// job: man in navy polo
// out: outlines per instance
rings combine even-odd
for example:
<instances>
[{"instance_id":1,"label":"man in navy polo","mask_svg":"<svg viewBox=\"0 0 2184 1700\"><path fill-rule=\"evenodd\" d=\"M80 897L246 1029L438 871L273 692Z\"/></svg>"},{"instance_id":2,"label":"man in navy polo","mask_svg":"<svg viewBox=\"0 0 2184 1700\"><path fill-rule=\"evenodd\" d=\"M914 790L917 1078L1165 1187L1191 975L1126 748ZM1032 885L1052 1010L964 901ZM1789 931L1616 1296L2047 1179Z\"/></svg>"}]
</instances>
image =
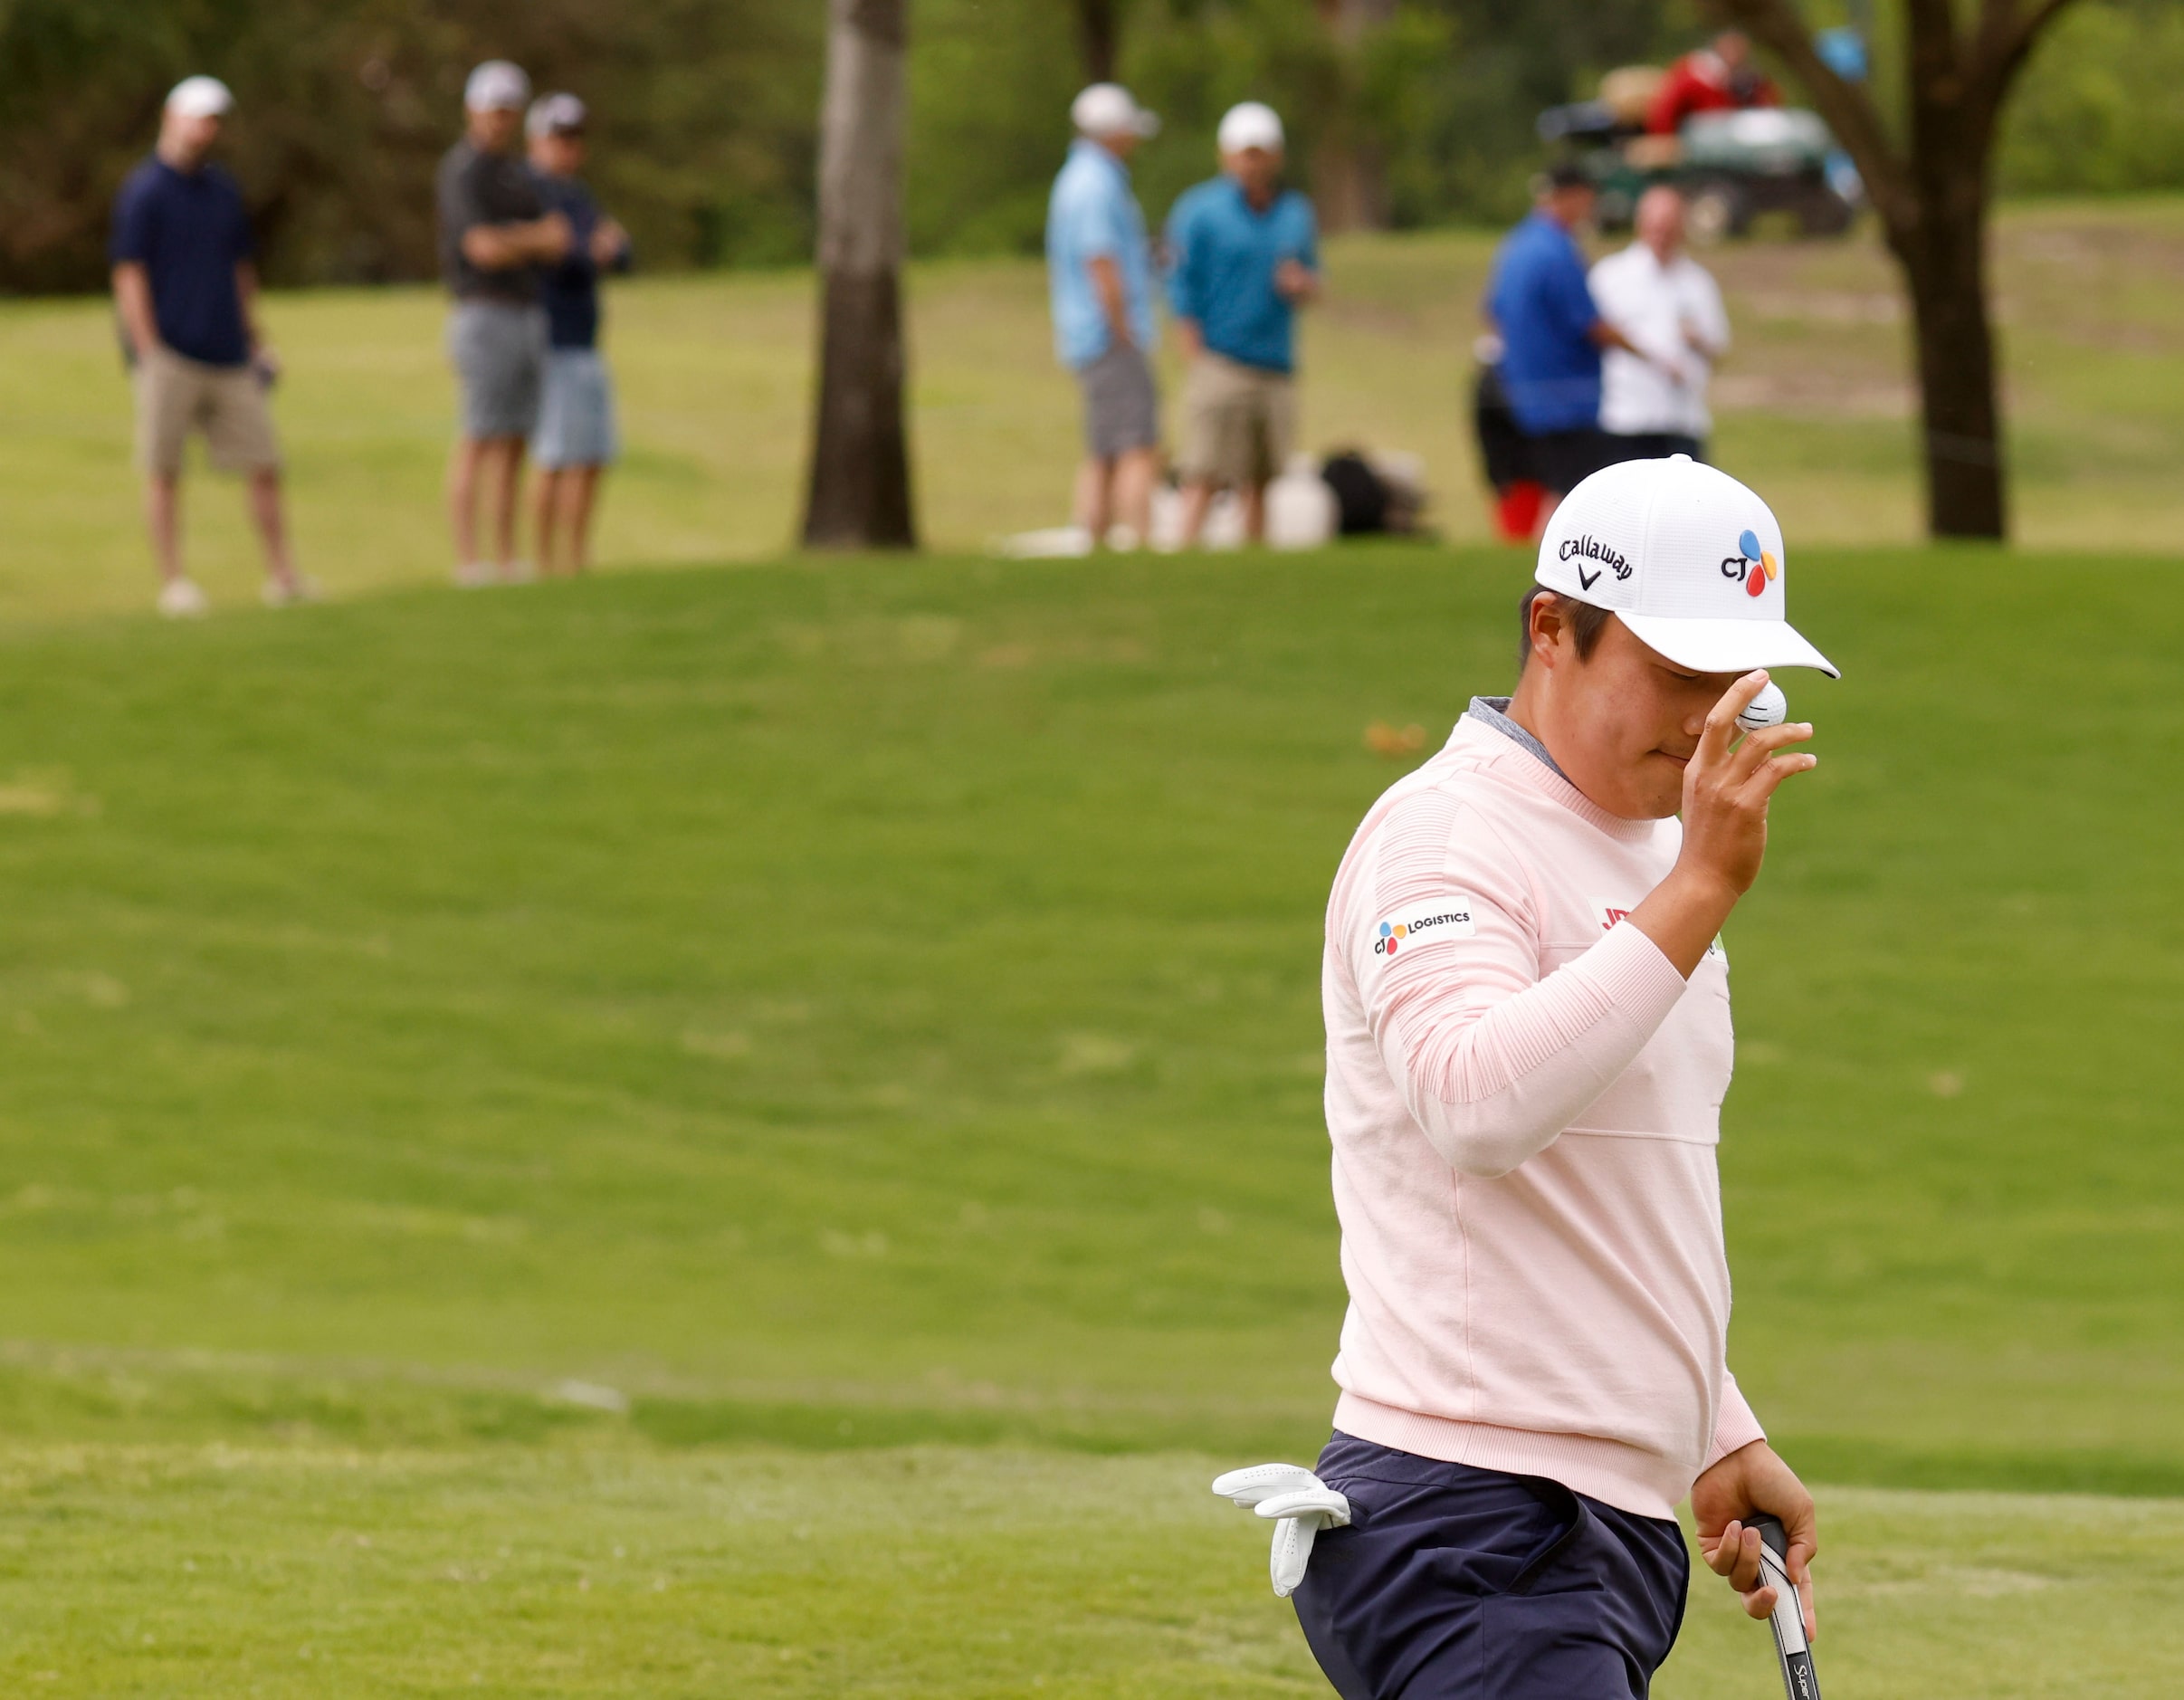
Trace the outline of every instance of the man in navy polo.
<instances>
[{"instance_id":1,"label":"man in navy polo","mask_svg":"<svg viewBox=\"0 0 2184 1700\"><path fill-rule=\"evenodd\" d=\"M1580 167L1566 161L1552 167L1532 213L1504 239L1495 255L1485 308L1504 345L1497 373L1529 455L1535 481L1550 493L1538 521L1543 528L1556 503L1587 476L1618 458L1612 440L1600 429L1603 348L1614 348L1647 358L1600 314L1588 288L1586 259L1573 234L1589 220L1595 201L1594 187Z\"/></svg>"},{"instance_id":2,"label":"man in navy polo","mask_svg":"<svg viewBox=\"0 0 2184 1700\"><path fill-rule=\"evenodd\" d=\"M1260 102L1244 102L1227 111L1217 130L1222 175L1185 193L1168 218L1171 306L1188 365L1184 402L1182 542L1196 544L1216 490L1233 489L1242 504L1245 533L1254 542L1264 539L1264 489L1287 459L1294 430L1293 310L1316 296L1320 284L1314 211L1305 196L1282 186L1285 138L1279 115Z\"/></svg>"},{"instance_id":3,"label":"man in navy polo","mask_svg":"<svg viewBox=\"0 0 2184 1700\"><path fill-rule=\"evenodd\" d=\"M603 273L630 270L633 246L624 226L604 213L579 174L586 160L589 111L579 97L561 91L535 101L525 121L530 167L543 204L567 220L571 243L558 263L540 268L539 282L548 333L539 416L529 450L538 473L534 501L539 568L543 574L580 573L587 568L591 520L603 472L616 457L618 443L611 377L598 345L601 318L600 282Z\"/></svg>"},{"instance_id":4,"label":"man in navy polo","mask_svg":"<svg viewBox=\"0 0 2184 1700\"><path fill-rule=\"evenodd\" d=\"M157 606L172 618L200 616L209 606L202 590L183 570L179 530L180 481L186 439L195 430L204 433L215 466L247 473L251 513L262 541L267 568L264 599L274 606L309 598L312 589L292 567L282 513L280 456L264 392L278 367L253 323L256 284L252 232L241 192L233 177L207 159L234 100L225 85L210 76L191 76L175 87L166 100L157 150L127 178L115 205L110 250L112 285L136 390L138 457L147 480L147 515L162 587Z\"/></svg>"}]
</instances>

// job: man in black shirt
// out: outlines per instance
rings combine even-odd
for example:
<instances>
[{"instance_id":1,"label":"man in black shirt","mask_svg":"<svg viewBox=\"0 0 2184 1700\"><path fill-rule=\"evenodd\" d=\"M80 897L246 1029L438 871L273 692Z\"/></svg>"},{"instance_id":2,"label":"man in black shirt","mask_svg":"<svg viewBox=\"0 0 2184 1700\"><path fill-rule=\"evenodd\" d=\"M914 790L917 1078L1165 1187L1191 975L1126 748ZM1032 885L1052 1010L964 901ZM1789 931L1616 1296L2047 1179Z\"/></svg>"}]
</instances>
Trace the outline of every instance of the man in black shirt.
<instances>
[{"instance_id":1,"label":"man in black shirt","mask_svg":"<svg viewBox=\"0 0 2184 1700\"><path fill-rule=\"evenodd\" d=\"M544 204L567 217L573 235L569 250L558 263L541 269L540 284L549 329L542 402L531 454L536 464L535 518L540 570L580 572L587 564L588 530L601 474L616 453L612 384L597 344L600 316L598 281L603 270L626 270L632 258L628 235L617 223L604 215L579 175L586 156L587 109L574 94L556 93L535 102L527 119L530 162Z\"/></svg>"},{"instance_id":2,"label":"man in black shirt","mask_svg":"<svg viewBox=\"0 0 2184 1700\"><path fill-rule=\"evenodd\" d=\"M516 507L525 444L537 423L547 331L536 267L558 262L571 245L567 217L545 208L517 146L530 85L521 70L505 61L488 61L472 70L465 88L466 135L443 158L436 182L442 271L454 301L447 344L462 387L462 420L448 483L458 585L477 586L529 576L515 549ZM480 484L487 485L494 527L492 559L482 559L477 545L475 502Z\"/></svg>"}]
</instances>

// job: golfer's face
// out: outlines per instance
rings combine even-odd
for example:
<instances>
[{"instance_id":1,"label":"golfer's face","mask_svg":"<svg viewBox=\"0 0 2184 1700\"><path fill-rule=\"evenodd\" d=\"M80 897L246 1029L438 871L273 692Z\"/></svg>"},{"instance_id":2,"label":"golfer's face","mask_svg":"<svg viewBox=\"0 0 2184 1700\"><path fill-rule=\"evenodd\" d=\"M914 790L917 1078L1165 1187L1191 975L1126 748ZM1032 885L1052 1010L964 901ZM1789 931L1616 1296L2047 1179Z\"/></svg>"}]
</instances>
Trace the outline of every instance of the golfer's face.
<instances>
[{"instance_id":1,"label":"golfer's face","mask_svg":"<svg viewBox=\"0 0 2184 1700\"><path fill-rule=\"evenodd\" d=\"M1740 674L1698 673L1670 662L1640 642L1619 620L1609 620L1591 659L1577 670L1582 687L1575 749L1561 752L1571 778L1593 801L1625 819L1663 818L1676 813L1681 805L1684 769L1695 750L1708 713Z\"/></svg>"}]
</instances>

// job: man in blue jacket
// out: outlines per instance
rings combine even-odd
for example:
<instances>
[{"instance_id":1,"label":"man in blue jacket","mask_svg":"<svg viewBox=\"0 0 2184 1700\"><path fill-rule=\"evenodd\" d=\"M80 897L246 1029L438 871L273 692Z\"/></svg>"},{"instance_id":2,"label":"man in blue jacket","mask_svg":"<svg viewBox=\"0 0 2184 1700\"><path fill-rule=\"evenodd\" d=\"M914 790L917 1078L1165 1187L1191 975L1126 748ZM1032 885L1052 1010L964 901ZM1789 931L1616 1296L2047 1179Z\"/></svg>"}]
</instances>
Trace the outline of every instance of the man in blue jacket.
<instances>
[{"instance_id":1,"label":"man in blue jacket","mask_svg":"<svg viewBox=\"0 0 2184 1700\"><path fill-rule=\"evenodd\" d=\"M1168 218L1170 303L1188 365L1184 400L1182 542L1196 545L1215 491L1233 489L1242 504L1246 536L1254 543L1264 539L1264 489L1286 461L1294 432L1293 322L1295 307L1316 297L1320 284L1314 213L1307 197L1282 186L1285 138L1280 118L1264 103L1244 102L1225 114L1216 135L1223 173L1184 194Z\"/></svg>"},{"instance_id":2,"label":"man in blue jacket","mask_svg":"<svg viewBox=\"0 0 2184 1700\"><path fill-rule=\"evenodd\" d=\"M1542 529L1559 499L1590 473L1621 457L1599 425L1602 388L1602 349L1614 348L1649 358L1601 315L1588 289L1586 258L1574 234L1592 215L1596 190L1580 167L1568 162L1552 167L1532 213L1508 235L1496 252L1486 306L1504 349L1497 369L1504 394L1528 451L1534 480L1550 493L1538 520Z\"/></svg>"}]
</instances>

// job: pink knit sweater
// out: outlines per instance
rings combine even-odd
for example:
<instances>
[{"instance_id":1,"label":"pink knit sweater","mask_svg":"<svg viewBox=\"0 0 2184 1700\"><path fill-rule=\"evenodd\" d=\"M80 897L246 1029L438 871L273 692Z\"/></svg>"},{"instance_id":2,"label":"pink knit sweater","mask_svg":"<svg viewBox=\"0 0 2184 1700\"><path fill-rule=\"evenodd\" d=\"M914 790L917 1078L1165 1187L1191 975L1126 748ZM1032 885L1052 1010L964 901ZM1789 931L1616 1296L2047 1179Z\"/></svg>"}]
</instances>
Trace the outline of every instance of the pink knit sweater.
<instances>
[{"instance_id":1,"label":"pink knit sweater","mask_svg":"<svg viewBox=\"0 0 2184 1700\"><path fill-rule=\"evenodd\" d=\"M1501 730L1466 717L1441 752L1384 795L1356 834L1337 876L1329 910L1323 977L1333 1181L1350 1304L1334 1367L1339 1430L1416 1455L1552 1479L1625 1510L1666 1518L1704 1466L1763 1434L1724 1364L1731 1302L1716 1169L1719 1113L1733 1066L1727 962L1717 942L1686 983L1655 944L1624 919L1670 870L1680 846L1681 824L1609 817Z\"/></svg>"}]
</instances>

